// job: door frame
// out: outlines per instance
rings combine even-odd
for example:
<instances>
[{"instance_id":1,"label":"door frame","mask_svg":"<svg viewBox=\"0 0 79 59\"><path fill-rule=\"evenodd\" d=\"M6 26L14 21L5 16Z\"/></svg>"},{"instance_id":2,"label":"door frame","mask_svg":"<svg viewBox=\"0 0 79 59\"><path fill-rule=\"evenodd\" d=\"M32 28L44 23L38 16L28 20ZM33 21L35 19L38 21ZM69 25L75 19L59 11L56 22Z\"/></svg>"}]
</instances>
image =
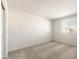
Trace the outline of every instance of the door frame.
<instances>
[{"instance_id":1,"label":"door frame","mask_svg":"<svg viewBox=\"0 0 79 59\"><path fill-rule=\"evenodd\" d=\"M2 26L1 24L2 29L1 32L2 30L1 37L1 48L2 48L1 52L2 50L1 54L1 58L4 59L2 58L7 58L8 56L8 12L7 1L5 0L1 0L1 6L2 10L1 8L2 12L0 12L4 14L0 17L4 17L1 19L2 24Z\"/></svg>"}]
</instances>

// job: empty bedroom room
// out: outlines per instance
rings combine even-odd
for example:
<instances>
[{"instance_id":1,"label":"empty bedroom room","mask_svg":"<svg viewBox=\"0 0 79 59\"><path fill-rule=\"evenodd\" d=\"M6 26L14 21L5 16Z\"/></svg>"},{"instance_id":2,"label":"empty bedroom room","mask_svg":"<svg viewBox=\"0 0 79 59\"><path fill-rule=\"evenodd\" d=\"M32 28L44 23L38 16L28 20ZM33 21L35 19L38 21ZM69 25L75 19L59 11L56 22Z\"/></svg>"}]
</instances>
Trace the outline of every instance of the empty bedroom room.
<instances>
[{"instance_id":1,"label":"empty bedroom room","mask_svg":"<svg viewBox=\"0 0 79 59\"><path fill-rule=\"evenodd\" d=\"M76 53L77 49L77 28L76 30L77 26L77 17L76 4L76 0L7 0L8 12L7 10L8 14L8 46L5 48L9 50L6 52L8 56L4 57L6 56L3 55L4 58L11 59L77 59L77 51Z\"/></svg>"}]
</instances>

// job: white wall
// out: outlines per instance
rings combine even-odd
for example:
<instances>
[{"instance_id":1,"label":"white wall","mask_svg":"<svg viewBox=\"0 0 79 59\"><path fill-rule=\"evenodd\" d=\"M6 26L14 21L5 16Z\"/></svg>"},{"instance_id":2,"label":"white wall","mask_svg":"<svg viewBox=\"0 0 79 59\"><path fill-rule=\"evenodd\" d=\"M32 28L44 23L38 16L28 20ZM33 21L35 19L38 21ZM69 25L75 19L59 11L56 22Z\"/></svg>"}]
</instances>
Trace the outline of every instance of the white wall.
<instances>
[{"instance_id":1,"label":"white wall","mask_svg":"<svg viewBox=\"0 0 79 59\"><path fill-rule=\"evenodd\" d=\"M27 13L17 10L13 9L9 9L9 14L8 19L9 17L8 24L8 47L9 51L13 51L14 50L19 49L30 46L37 44L38 44L52 40L52 36L51 33L52 35L51 28L51 24L52 26L51 21L48 20L43 18L42 17Z\"/></svg>"},{"instance_id":2,"label":"white wall","mask_svg":"<svg viewBox=\"0 0 79 59\"><path fill-rule=\"evenodd\" d=\"M61 25L62 27L61 22L64 20L73 20L73 19L77 20L76 17L76 15L74 15L69 17L68 17L56 20L53 22L54 28L54 40L61 42L63 42L67 44L76 45L76 39L77 41L76 34L77 33L62 33L61 29L62 31L61 27L62 29Z\"/></svg>"}]
</instances>

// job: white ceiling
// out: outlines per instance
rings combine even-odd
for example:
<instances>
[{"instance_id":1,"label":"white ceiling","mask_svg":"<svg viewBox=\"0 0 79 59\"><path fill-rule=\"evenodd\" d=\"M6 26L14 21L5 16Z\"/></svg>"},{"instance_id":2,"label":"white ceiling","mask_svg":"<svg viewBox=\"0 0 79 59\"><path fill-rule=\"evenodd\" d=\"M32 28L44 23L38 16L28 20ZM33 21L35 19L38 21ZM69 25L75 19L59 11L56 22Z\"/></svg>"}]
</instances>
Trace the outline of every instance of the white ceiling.
<instances>
[{"instance_id":1,"label":"white ceiling","mask_svg":"<svg viewBox=\"0 0 79 59\"><path fill-rule=\"evenodd\" d=\"M74 14L76 13L76 0L8 0L8 7L10 8L14 8L25 12L29 12L40 16L46 18L53 19L62 17Z\"/></svg>"}]
</instances>

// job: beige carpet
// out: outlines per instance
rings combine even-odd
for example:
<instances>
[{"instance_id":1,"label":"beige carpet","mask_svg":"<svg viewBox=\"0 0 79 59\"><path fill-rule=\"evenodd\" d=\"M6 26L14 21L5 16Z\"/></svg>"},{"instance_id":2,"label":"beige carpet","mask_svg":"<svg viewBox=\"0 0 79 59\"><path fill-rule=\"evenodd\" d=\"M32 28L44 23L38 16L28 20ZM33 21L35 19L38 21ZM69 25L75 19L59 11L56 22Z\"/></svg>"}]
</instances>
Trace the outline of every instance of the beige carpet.
<instances>
[{"instance_id":1,"label":"beige carpet","mask_svg":"<svg viewBox=\"0 0 79 59\"><path fill-rule=\"evenodd\" d=\"M17 51L9 52L9 56L8 59L76 59L76 47L71 46L64 44L56 42L49 42L44 44L43 44L31 47L18 50Z\"/></svg>"}]
</instances>

